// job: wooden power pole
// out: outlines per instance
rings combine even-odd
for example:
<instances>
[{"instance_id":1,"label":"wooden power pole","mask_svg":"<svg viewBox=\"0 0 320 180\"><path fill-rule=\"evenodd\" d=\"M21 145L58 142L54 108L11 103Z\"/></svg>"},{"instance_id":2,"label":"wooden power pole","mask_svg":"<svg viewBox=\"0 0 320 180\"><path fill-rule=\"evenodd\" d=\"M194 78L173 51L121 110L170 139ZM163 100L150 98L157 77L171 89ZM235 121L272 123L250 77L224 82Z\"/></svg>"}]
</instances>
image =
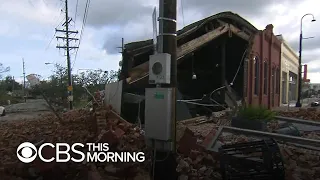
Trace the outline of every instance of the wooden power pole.
<instances>
[{"instance_id":1,"label":"wooden power pole","mask_svg":"<svg viewBox=\"0 0 320 180\"><path fill-rule=\"evenodd\" d=\"M25 70L25 63L24 59L22 59L23 67L23 96L25 103L26 101L26 92L25 94L26 83L25 78L26 80L26 76L25 73L26 75Z\"/></svg>"},{"instance_id":2,"label":"wooden power pole","mask_svg":"<svg viewBox=\"0 0 320 180\"><path fill-rule=\"evenodd\" d=\"M69 1L65 0L65 21L62 25L66 28L61 30L57 29L56 30L57 32L61 32L65 33L65 35L64 37L56 36L57 39L62 39L66 42L65 46L57 46L57 48L62 49L60 48L65 49L66 53L67 61L68 81L68 86L67 90L68 90L69 109L72 110L73 108L73 95L72 76L71 68L70 51L72 49L76 49L79 47L77 46L70 46L70 41L77 41L80 39L76 38L72 38L68 36L71 34L76 34L79 32L77 31L72 31L69 29L69 25L72 19L68 17L68 2Z\"/></svg>"},{"instance_id":3,"label":"wooden power pole","mask_svg":"<svg viewBox=\"0 0 320 180\"><path fill-rule=\"evenodd\" d=\"M176 136L176 99L177 77L177 37L176 30L177 8L177 0L159 0L159 28L158 47L159 53L167 53L171 55L171 81L169 85L162 85L162 87L167 87L173 89L172 94L172 107L173 107L171 119L172 119L172 132L173 136L172 141L174 148L173 152L163 152L157 151L155 157L157 159L154 165L154 172L153 176L154 180L165 180L163 179L172 180L177 180L176 166L177 167L175 154L176 150L175 142Z\"/></svg>"}]
</instances>

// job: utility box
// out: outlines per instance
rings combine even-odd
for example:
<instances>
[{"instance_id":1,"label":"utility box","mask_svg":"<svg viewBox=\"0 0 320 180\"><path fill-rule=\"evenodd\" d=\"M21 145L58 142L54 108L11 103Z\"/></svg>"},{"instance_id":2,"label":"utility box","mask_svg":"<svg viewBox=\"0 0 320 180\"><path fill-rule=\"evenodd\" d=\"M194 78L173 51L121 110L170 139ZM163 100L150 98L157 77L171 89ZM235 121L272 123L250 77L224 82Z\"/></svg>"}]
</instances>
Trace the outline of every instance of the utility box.
<instances>
[{"instance_id":1,"label":"utility box","mask_svg":"<svg viewBox=\"0 0 320 180\"><path fill-rule=\"evenodd\" d=\"M149 84L170 84L171 65L171 55L167 53L160 53L152 55L151 54L149 61Z\"/></svg>"},{"instance_id":2,"label":"utility box","mask_svg":"<svg viewBox=\"0 0 320 180\"><path fill-rule=\"evenodd\" d=\"M149 139L159 140L166 141L172 139L172 124L171 120L172 108L172 88L146 88L145 95L145 136Z\"/></svg>"}]
</instances>

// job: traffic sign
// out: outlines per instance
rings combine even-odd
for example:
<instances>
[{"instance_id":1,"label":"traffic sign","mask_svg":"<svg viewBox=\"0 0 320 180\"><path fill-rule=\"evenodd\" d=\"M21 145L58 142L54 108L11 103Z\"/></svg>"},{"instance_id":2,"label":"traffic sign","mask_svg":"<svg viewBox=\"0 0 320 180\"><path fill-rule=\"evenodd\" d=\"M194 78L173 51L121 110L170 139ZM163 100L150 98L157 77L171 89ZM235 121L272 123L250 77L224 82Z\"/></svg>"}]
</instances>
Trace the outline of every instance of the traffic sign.
<instances>
[{"instance_id":1,"label":"traffic sign","mask_svg":"<svg viewBox=\"0 0 320 180\"><path fill-rule=\"evenodd\" d=\"M73 86L68 86L67 90L68 88L68 91L72 91L73 90Z\"/></svg>"}]
</instances>

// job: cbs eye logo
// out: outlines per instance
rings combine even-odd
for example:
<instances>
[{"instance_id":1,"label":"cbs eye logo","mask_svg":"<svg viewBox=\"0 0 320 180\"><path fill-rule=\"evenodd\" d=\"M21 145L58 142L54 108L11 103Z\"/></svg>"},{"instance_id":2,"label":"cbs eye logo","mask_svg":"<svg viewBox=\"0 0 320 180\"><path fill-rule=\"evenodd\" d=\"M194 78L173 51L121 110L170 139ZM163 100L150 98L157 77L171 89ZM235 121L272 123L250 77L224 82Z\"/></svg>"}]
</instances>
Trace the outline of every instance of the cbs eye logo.
<instances>
[{"instance_id":1,"label":"cbs eye logo","mask_svg":"<svg viewBox=\"0 0 320 180\"><path fill-rule=\"evenodd\" d=\"M23 142L25 143L20 144L17 149L17 156L20 161L24 163L30 163L34 161L36 159L37 155L37 149L33 144L28 142Z\"/></svg>"}]
</instances>

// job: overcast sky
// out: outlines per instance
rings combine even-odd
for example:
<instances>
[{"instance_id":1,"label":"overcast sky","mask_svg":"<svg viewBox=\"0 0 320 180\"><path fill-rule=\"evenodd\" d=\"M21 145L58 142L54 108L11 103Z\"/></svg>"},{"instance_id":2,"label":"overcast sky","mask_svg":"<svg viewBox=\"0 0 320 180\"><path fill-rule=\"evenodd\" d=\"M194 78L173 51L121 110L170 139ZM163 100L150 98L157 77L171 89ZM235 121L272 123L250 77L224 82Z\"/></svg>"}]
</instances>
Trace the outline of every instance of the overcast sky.
<instances>
[{"instance_id":1,"label":"overcast sky","mask_svg":"<svg viewBox=\"0 0 320 180\"><path fill-rule=\"evenodd\" d=\"M52 65L45 65L45 62L58 63L67 66L63 51L55 48L58 43L56 39L51 39L54 35L54 30L65 17L61 10L64 6L64 2L60 0L0 0L0 21L1 25L0 34L0 62L12 68L9 74L20 80L22 75L22 57L25 61L27 74L32 73L40 74L44 77L48 77L53 69ZM302 61L309 64L309 71L308 75L312 82L320 84L320 19L320 0L290 0L284 1L262 0L178 0L178 29L193 22L222 11L233 11L246 19L259 29L263 29L268 24L272 23L275 28L275 34L282 34L296 51L298 46L300 19L305 13L313 13L318 21L311 23L312 16L304 18L303 25L304 37L315 36L313 39L304 40ZM74 74L79 69L92 69L117 70L121 56L117 47L121 46L121 38L125 38L125 43L132 41L152 38L152 22L151 17L154 6L158 6L158 0L91 0L87 21L76 61L74 51L71 56ZM73 18L71 30L81 30L82 21L86 0L78 0L78 9L76 5L77 0L69 0L69 16Z\"/></svg>"}]
</instances>

